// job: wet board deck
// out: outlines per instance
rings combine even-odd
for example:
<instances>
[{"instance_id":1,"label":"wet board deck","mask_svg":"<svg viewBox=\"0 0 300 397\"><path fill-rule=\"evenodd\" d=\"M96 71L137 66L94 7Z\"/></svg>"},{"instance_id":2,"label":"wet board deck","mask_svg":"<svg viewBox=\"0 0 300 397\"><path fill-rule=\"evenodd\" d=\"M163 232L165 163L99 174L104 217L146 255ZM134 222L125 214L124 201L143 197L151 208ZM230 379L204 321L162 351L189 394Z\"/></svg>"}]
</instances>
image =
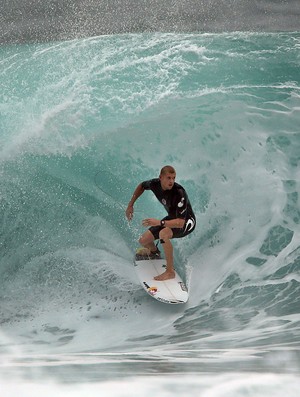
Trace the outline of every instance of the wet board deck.
<instances>
[{"instance_id":1,"label":"wet board deck","mask_svg":"<svg viewBox=\"0 0 300 397\"><path fill-rule=\"evenodd\" d=\"M182 304L187 302L188 298L188 291L186 285L177 273L174 279L171 279L163 281L158 281L154 280L154 277L164 272L166 267L165 266L166 262L165 259L148 259L142 260L134 258L134 263L136 272L140 282L144 289L149 295L155 299L164 303L171 304Z\"/></svg>"}]
</instances>

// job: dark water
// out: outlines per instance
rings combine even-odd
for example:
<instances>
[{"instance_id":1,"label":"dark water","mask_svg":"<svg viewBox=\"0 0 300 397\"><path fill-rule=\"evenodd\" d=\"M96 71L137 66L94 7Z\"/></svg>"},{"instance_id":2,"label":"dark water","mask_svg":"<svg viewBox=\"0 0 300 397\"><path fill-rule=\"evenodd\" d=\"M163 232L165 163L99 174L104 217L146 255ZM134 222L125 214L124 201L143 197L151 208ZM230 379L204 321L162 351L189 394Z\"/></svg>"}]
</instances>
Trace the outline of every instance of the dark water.
<instances>
[{"instance_id":1,"label":"dark water","mask_svg":"<svg viewBox=\"0 0 300 397\"><path fill-rule=\"evenodd\" d=\"M281 31L297 31L300 27L300 4L298 0L256 0L252 1L244 0L184 0L180 1L168 0L122 0L52 0L48 1L38 0L26 0L22 1L14 0L2 0L0 13L0 43L61 40L107 34L134 32L211 32L234 31L262 31L266 32Z\"/></svg>"}]
</instances>

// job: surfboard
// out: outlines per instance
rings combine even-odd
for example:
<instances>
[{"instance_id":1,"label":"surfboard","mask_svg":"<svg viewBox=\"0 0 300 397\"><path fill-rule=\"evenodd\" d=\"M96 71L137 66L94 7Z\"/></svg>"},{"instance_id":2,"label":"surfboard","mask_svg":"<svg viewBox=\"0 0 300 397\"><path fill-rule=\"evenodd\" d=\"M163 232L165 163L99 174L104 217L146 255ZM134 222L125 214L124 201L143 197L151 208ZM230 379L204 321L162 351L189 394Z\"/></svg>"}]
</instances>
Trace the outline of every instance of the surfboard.
<instances>
[{"instance_id":1,"label":"surfboard","mask_svg":"<svg viewBox=\"0 0 300 397\"><path fill-rule=\"evenodd\" d=\"M179 275L175 271L175 277L176 278L162 281L158 281L154 280L154 277L164 272L166 268L166 263L165 259L137 259L135 256L134 261L135 269L140 282L145 291L153 298L161 302L169 304L182 304L187 302L188 298L188 290L185 284Z\"/></svg>"}]
</instances>

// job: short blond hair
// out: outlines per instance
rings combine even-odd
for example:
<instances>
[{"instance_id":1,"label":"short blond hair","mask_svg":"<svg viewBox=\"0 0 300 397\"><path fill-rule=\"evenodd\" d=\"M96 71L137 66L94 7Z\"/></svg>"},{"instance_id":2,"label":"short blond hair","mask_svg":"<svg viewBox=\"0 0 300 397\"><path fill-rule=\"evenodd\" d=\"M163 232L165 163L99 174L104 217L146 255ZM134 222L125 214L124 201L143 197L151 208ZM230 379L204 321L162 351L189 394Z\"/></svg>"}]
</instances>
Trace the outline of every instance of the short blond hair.
<instances>
[{"instance_id":1,"label":"short blond hair","mask_svg":"<svg viewBox=\"0 0 300 397\"><path fill-rule=\"evenodd\" d=\"M167 165L165 166L161 169L160 174L161 175L169 173L172 174L176 174L176 172L174 168L175 167L169 166L171 165Z\"/></svg>"}]
</instances>

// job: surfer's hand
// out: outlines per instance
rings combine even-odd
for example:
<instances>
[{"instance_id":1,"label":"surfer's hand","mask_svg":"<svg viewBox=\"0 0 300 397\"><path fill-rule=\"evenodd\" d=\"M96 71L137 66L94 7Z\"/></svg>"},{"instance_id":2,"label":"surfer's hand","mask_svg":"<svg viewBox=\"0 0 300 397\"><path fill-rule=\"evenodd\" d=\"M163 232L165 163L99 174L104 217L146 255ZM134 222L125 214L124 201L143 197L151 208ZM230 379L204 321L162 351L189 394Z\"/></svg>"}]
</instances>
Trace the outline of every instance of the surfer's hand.
<instances>
[{"instance_id":1,"label":"surfer's hand","mask_svg":"<svg viewBox=\"0 0 300 397\"><path fill-rule=\"evenodd\" d=\"M128 205L128 206L125 213L126 213L126 218L127 216L128 221L131 221L133 217L134 209L133 210L133 205Z\"/></svg>"},{"instance_id":2,"label":"surfer's hand","mask_svg":"<svg viewBox=\"0 0 300 397\"><path fill-rule=\"evenodd\" d=\"M160 224L160 220L152 218L147 218L142 221L142 225L146 227L153 226L159 226Z\"/></svg>"}]
</instances>

